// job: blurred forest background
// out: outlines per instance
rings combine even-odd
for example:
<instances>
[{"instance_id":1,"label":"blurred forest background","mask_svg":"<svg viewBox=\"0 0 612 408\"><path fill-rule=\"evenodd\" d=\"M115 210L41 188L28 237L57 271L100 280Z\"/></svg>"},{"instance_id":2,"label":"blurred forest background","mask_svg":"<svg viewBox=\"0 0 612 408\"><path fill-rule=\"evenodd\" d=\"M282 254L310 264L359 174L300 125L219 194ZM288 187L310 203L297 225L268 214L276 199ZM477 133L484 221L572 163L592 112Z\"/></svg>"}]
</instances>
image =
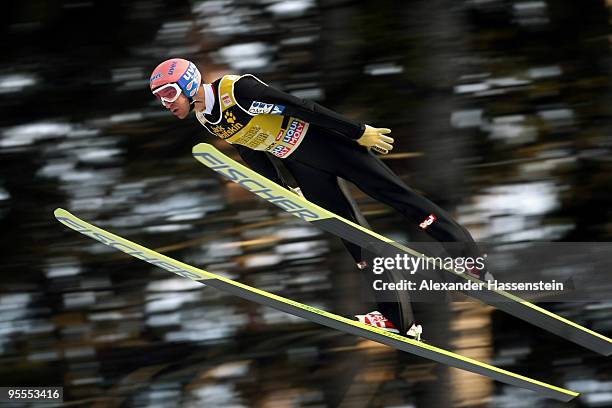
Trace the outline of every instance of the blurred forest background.
<instances>
[{"instance_id":1,"label":"blurred forest background","mask_svg":"<svg viewBox=\"0 0 612 408\"><path fill-rule=\"evenodd\" d=\"M54 220L52 210L62 206L82 218L170 256L281 295L347 315L364 312L357 272L338 240L303 223L216 176L190 156L192 145L207 140L234 157L233 149L212 139L194 118L177 122L148 92L149 73L162 60L177 55L197 62L207 83L227 73L252 73L273 86L318 102L359 121L392 129L396 148L385 161L410 185L453 213L481 241L508 243L529 241L606 242L612 237L612 71L609 0L451 0L361 1L323 0L91 1L30 0L3 4L0 74L0 215L2 255L0 289L0 386L64 386L65 406L179 407L559 407L528 392L366 342L227 295L118 254L67 229ZM571 407L612 407L612 365L609 360L477 302L420 307L427 340L435 344L583 394ZM607 301L545 304L550 309L609 336L612 332L612 288ZM376 231L406 241L411 233L398 215L355 190L353 194Z\"/></svg>"}]
</instances>

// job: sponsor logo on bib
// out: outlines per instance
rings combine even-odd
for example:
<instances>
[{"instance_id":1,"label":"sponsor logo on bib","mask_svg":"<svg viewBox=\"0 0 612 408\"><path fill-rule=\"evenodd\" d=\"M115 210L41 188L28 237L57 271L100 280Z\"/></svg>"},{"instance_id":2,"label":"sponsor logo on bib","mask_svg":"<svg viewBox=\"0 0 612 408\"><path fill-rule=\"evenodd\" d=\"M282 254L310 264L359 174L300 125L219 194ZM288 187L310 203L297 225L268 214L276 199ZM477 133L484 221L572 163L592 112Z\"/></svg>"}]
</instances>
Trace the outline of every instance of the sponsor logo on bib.
<instances>
[{"instance_id":1,"label":"sponsor logo on bib","mask_svg":"<svg viewBox=\"0 0 612 408\"><path fill-rule=\"evenodd\" d=\"M282 137L286 129L281 128L278 133L275 139L275 141L277 141L278 142Z\"/></svg>"},{"instance_id":2,"label":"sponsor logo on bib","mask_svg":"<svg viewBox=\"0 0 612 408\"><path fill-rule=\"evenodd\" d=\"M283 105L274 105L271 112L270 113L274 115L279 115L283 113L285 109L285 106Z\"/></svg>"},{"instance_id":3,"label":"sponsor logo on bib","mask_svg":"<svg viewBox=\"0 0 612 408\"><path fill-rule=\"evenodd\" d=\"M244 127L241 123L235 123L228 127L225 127L221 125L213 126L212 129L213 133L219 137L223 139L226 139L230 137L236 133L241 129Z\"/></svg>"},{"instance_id":4,"label":"sponsor logo on bib","mask_svg":"<svg viewBox=\"0 0 612 408\"><path fill-rule=\"evenodd\" d=\"M279 146L275 146L271 151L270 149L270 153L280 158L284 157L286 154L290 152L290 148L286 147L287 146L277 145Z\"/></svg>"},{"instance_id":5,"label":"sponsor logo on bib","mask_svg":"<svg viewBox=\"0 0 612 408\"><path fill-rule=\"evenodd\" d=\"M267 114L271 112L275 105L273 104L266 103L257 101L253 101L249 109L248 110L249 113L254 114Z\"/></svg>"},{"instance_id":6,"label":"sponsor logo on bib","mask_svg":"<svg viewBox=\"0 0 612 408\"><path fill-rule=\"evenodd\" d=\"M230 98L229 94L225 94L221 95L221 100L225 108L226 107L230 105L231 105L232 101L231 96Z\"/></svg>"},{"instance_id":7,"label":"sponsor logo on bib","mask_svg":"<svg viewBox=\"0 0 612 408\"><path fill-rule=\"evenodd\" d=\"M230 124L232 124L236 122L236 118L234 114L233 113L229 111L225 111L224 116L225 120Z\"/></svg>"},{"instance_id":8,"label":"sponsor logo on bib","mask_svg":"<svg viewBox=\"0 0 612 408\"><path fill-rule=\"evenodd\" d=\"M293 120L288 128L286 133L283 139L283 142L294 145L299 141L304 129L304 122L299 120Z\"/></svg>"}]
</instances>

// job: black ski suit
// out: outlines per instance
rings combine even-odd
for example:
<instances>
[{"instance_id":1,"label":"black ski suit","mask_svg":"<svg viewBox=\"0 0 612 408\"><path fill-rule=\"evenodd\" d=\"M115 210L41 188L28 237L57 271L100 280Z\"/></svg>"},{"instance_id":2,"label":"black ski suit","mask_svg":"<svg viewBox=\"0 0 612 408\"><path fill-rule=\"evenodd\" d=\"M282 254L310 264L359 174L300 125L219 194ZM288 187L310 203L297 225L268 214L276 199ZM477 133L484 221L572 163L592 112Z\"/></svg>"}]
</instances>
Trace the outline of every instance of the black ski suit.
<instances>
[{"instance_id":1,"label":"black ski suit","mask_svg":"<svg viewBox=\"0 0 612 408\"><path fill-rule=\"evenodd\" d=\"M432 213L436 219L424 230L439 243L461 243L465 245L447 245L450 256L477 257L481 255L469 232L455 221L447 212L409 187L373 153L356 142L366 127L311 101L301 99L266 85L247 75L236 82L234 88L234 96L241 106L247 107L256 101L269 104L276 104L285 106L284 114L304 120L310 124L306 135L296 151L282 161L300 187L306 199L347 219L359 222L350 202L339 187L337 177L350 181L371 197L395 209L411 223L422 224ZM233 144L244 161L255 171L279 184L284 184L267 152L253 150L241 145ZM403 328L407 323L398 317L396 312L379 303L382 312L393 322ZM349 242L343 241L356 263L365 260L361 248ZM217 102L210 113L204 117L211 122L219 119L220 107ZM218 80L212 84L214 92L218 92Z\"/></svg>"}]
</instances>

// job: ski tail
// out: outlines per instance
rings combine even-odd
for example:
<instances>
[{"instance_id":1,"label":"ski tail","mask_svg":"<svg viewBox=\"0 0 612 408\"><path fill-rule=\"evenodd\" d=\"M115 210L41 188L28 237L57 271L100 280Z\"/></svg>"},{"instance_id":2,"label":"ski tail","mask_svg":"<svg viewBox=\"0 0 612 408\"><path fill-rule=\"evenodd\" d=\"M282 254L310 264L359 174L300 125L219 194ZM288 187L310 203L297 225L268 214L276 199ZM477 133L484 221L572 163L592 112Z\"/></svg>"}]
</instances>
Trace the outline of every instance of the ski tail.
<instances>
[{"instance_id":1,"label":"ski tail","mask_svg":"<svg viewBox=\"0 0 612 408\"><path fill-rule=\"evenodd\" d=\"M177 274L262 305L269 306L319 324L347 333L369 339L430 360L483 375L501 382L531 390L551 398L568 402L580 394L527 377L427 344L423 343L364 324L272 293L261 290L181 262L123 238L82 220L63 209L56 209L54 213L57 220L70 228L87 236L139 259Z\"/></svg>"},{"instance_id":2,"label":"ski tail","mask_svg":"<svg viewBox=\"0 0 612 408\"><path fill-rule=\"evenodd\" d=\"M245 166L231 159L210 144L202 143L193 147L193 156L203 164L246 189L297 217L380 256L394 257L398 254L407 254L431 262L430 258L424 254L381 235L351 221L345 219L294 194ZM605 356L612 355L612 339L596 332L503 290L464 291L468 295L548 331ZM451 279L466 279L479 283L480 281L465 274L461 274L449 268L445 268Z\"/></svg>"}]
</instances>

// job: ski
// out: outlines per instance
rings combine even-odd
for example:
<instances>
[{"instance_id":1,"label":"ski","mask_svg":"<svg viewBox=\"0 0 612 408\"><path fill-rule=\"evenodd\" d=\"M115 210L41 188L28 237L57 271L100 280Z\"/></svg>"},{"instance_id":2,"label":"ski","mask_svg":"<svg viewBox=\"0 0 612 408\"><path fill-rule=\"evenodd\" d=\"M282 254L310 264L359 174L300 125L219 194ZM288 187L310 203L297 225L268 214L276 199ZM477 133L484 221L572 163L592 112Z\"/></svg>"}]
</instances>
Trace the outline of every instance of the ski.
<instances>
[{"instance_id":1,"label":"ski","mask_svg":"<svg viewBox=\"0 0 612 408\"><path fill-rule=\"evenodd\" d=\"M358 245L367 250L384 257L393 257L398 254L406 253L411 256L429 259L426 255L343 218L310 202L273 182L254 171L226 156L213 146L205 142L193 147L193 156L203 164L249 191L274 204L291 214L339 237ZM612 353L612 339L556 314L503 290L486 290L486 284L482 290L466 290L464 293L483 302L598 353L608 356ZM478 283L482 281L446 267L445 272L451 280L461 278Z\"/></svg>"},{"instance_id":2,"label":"ski","mask_svg":"<svg viewBox=\"0 0 612 408\"><path fill-rule=\"evenodd\" d=\"M69 228L134 257L179 275L265 306L269 306L279 310L346 333L358 336L443 364L480 374L498 381L534 391L544 396L566 402L576 397L579 393L558 387L493 366L425 343L420 342L370 326L352 320L272 293L261 290L184 263L137 244L84 221L65 210L57 208L54 213L57 220Z\"/></svg>"}]
</instances>

